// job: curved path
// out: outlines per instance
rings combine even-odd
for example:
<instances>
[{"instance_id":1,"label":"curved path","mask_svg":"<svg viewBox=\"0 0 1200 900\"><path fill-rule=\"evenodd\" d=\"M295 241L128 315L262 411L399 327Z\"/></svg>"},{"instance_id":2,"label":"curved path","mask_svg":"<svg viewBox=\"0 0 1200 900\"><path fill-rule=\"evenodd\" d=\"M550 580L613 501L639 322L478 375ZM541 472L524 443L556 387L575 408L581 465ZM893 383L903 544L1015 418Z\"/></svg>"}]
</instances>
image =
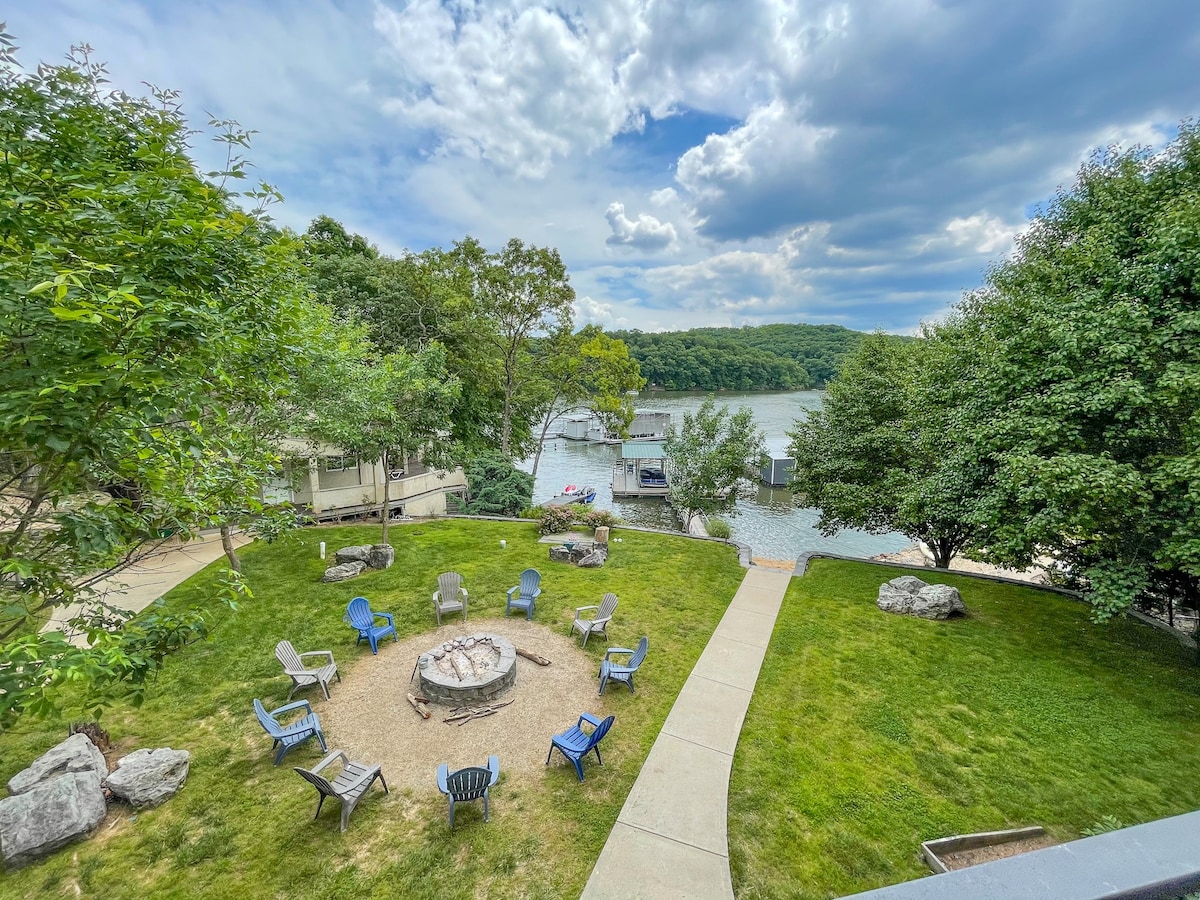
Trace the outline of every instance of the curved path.
<instances>
[{"instance_id":1,"label":"curved path","mask_svg":"<svg viewBox=\"0 0 1200 900\"><path fill-rule=\"evenodd\" d=\"M582 900L627 900L634 897L733 900L726 823L729 777L738 737L791 573L751 567L675 702L633 786L583 891Z\"/></svg>"}]
</instances>

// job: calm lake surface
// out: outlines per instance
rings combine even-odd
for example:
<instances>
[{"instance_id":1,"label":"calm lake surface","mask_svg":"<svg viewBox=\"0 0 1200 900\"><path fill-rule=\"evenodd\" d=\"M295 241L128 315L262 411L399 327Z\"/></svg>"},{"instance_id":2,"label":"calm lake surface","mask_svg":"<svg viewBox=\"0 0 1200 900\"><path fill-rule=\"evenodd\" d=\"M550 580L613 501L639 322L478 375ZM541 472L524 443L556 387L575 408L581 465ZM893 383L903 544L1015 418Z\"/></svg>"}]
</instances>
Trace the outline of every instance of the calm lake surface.
<instances>
[{"instance_id":1,"label":"calm lake surface","mask_svg":"<svg viewBox=\"0 0 1200 900\"><path fill-rule=\"evenodd\" d=\"M862 557L899 550L912 542L901 534L873 535L849 529L827 539L816 530L817 510L796 507L789 490L760 486L755 499L737 502L738 515L728 517L735 539L751 545L754 556L792 560L802 552L817 550ZM620 460L620 447L556 438L545 443L533 494L534 504L542 503L559 493L566 484L591 485L598 491L594 507L612 510L628 524L679 531L680 523L666 502L658 500L613 499L610 485L613 466ZM724 393L716 394L717 402L734 410L743 406L751 408L757 427L765 433L768 450L777 456L786 456L787 432L806 411L821 407L823 394L815 391ZM695 412L708 394L692 392L654 392L638 397L637 410L671 412L673 422L678 426L684 412ZM526 471L532 470L532 458L520 464Z\"/></svg>"}]
</instances>

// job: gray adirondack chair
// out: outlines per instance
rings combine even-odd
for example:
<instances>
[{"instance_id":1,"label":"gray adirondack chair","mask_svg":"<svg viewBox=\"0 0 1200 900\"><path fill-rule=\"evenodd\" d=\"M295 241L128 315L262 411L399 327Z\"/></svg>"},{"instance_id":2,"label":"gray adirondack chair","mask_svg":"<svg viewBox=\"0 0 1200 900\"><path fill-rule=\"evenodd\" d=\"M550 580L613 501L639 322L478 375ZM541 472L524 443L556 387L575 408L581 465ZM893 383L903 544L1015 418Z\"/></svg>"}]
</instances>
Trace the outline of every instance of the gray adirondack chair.
<instances>
[{"instance_id":1,"label":"gray adirondack chair","mask_svg":"<svg viewBox=\"0 0 1200 900\"><path fill-rule=\"evenodd\" d=\"M505 616L513 609L526 611L527 620L531 619L535 609L535 600L541 594L540 583L540 572L532 567L523 571L520 577L520 584L507 590L507 598Z\"/></svg>"},{"instance_id":2,"label":"gray adirondack chair","mask_svg":"<svg viewBox=\"0 0 1200 900\"><path fill-rule=\"evenodd\" d=\"M486 768L480 767L469 767L450 773L446 764L440 765L437 770L437 779L438 789L447 796L449 808L449 826L453 828L455 803L466 802L482 799L484 804L484 821L487 822L489 817L489 788L498 781L499 773L498 755L490 755Z\"/></svg>"},{"instance_id":3,"label":"gray adirondack chair","mask_svg":"<svg viewBox=\"0 0 1200 900\"><path fill-rule=\"evenodd\" d=\"M334 677L341 681L331 651L325 650L297 653L290 641L283 640L276 645L275 654L287 674L292 680L293 684L288 696L289 702L295 690L301 687L319 684L327 701L329 697L328 685ZM303 661L304 657L314 657L319 656L327 658L327 664L312 668L307 667Z\"/></svg>"},{"instance_id":4,"label":"gray adirondack chair","mask_svg":"<svg viewBox=\"0 0 1200 900\"><path fill-rule=\"evenodd\" d=\"M467 615L468 592L462 585L462 576L454 571L439 575L438 580L439 588L432 594L433 604L439 627L442 622L442 614L461 611L464 623Z\"/></svg>"},{"instance_id":5,"label":"gray adirondack chair","mask_svg":"<svg viewBox=\"0 0 1200 900\"><path fill-rule=\"evenodd\" d=\"M608 681L622 682L627 684L631 692L634 692L633 676L640 667L646 656L648 648L648 637L642 636L635 651L627 648L609 648L606 653L599 672L600 684L599 692L601 695ZM618 664L610 660L610 656L630 654L630 659L624 664Z\"/></svg>"},{"instance_id":6,"label":"gray adirondack chair","mask_svg":"<svg viewBox=\"0 0 1200 900\"><path fill-rule=\"evenodd\" d=\"M611 620L619 599L615 594L608 592L603 596L601 604L577 608L572 626L572 634L578 630L582 635L581 647L585 647L589 636L593 634L603 634L607 641L606 627ZM581 614L590 611L595 611L593 619L583 618Z\"/></svg>"},{"instance_id":7,"label":"gray adirondack chair","mask_svg":"<svg viewBox=\"0 0 1200 900\"><path fill-rule=\"evenodd\" d=\"M379 765L371 766L350 761L344 752L335 749L311 770L295 767L294 771L301 775L319 791L319 800L314 820L319 816L324 801L328 796L341 801L341 832L345 831L352 811L374 781L378 778L386 794L390 793ZM341 760L342 769L332 782L320 773L336 760Z\"/></svg>"},{"instance_id":8,"label":"gray adirondack chair","mask_svg":"<svg viewBox=\"0 0 1200 900\"><path fill-rule=\"evenodd\" d=\"M254 708L260 724L273 739L273 749L277 748L273 764L277 765L287 751L313 736L317 737L323 752L327 749L325 738L320 726L319 718L312 710L307 700L297 701L268 712L256 697L253 701ZM279 714L303 710L305 714L300 718L286 725L281 724L278 719Z\"/></svg>"}]
</instances>

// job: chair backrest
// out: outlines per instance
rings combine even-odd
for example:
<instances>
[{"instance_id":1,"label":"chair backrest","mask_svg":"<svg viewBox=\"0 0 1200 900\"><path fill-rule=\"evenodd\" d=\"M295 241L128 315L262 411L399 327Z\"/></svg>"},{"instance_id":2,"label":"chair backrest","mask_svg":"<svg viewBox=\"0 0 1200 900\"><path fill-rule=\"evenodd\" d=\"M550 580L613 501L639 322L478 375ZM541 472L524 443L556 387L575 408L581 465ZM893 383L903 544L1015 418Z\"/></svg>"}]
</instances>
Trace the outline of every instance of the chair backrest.
<instances>
[{"instance_id":1,"label":"chair backrest","mask_svg":"<svg viewBox=\"0 0 1200 900\"><path fill-rule=\"evenodd\" d=\"M276 645L275 654L278 660L282 665L286 672L299 671L304 669L302 662L293 645L287 640L282 640Z\"/></svg>"},{"instance_id":2,"label":"chair backrest","mask_svg":"<svg viewBox=\"0 0 1200 900\"><path fill-rule=\"evenodd\" d=\"M491 773L488 769L480 767L469 767L454 772L447 776L446 782L449 793L456 801L465 801L477 799L483 796L489 786L491 778Z\"/></svg>"},{"instance_id":3,"label":"chair backrest","mask_svg":"<svg viewBox=\"0 0 1200 900\"><path fill-rule=\"evenodd\" d=\"M587 747L585 753L595 747L599 742L607 733L611 727L615 719L615 715L610 715L600 722L588 737Z\"/></svg>"},{"instance_id":4,"label":"chair backrest","mask_svg":"<svg viewBox=\"0 0 1200 900\"><path fill-rule=\"evenodd\" d=\"M540 582L540 572L532 567L523 571L520 578L520 596L523 598L532 596L539 586Z\"/></svg>"},{"instance_id":5,"label":"chair backrest","mask_svg":"<svg viewBox=\"0 0 1200 900\"><path fill-rule=\"evenodd\" d=\"M372 629L374 617L368 600L364 597L354 597L347 606L346 621L361 631Z\"/></svg>"},{"instance_id":6,"label":"chair backrest","mask_svg":"<svg viewBox=\"0 0 1200 900\"><path fill-rule=\"evenodd\" d=\"M256 714L261 725L267 733L273 737L279 737L282 733L282 729L277 722L265 709L259 700L256 697L253 702Z\"/></svg>"},{"instance_id":7,"label":"chair backrest","mask_svg":"<svg viewBox=\"0 0 1200 900\"><path fill-rule=\"evenodd\" d=\"M321 794L331 797L337 797L339 796L330 782L320 775L305 769L298 767L294 767L294 771L298 773L313 785Z\"/></svg>"},{"instance_id":8,"label":"chair backrest","mask_svg":"<svg viewBox=\"0 0 1200 900\"><path fill-rule=\"evenodd\" d=\"M445 603L458 602L462 580L462 576L456 572L447 572L438 576L439 596L440 602Z\"/></svg>"},{"instance_id":9,"label":"chair backrest","mask_svg":"<svg viewBox=\"0 0 1200 900\"><path fill-rule=\"evenodd\" d=\"M612 616L618 602L617 596L613 592L609 592L604 595L596 616L597 619L604 619Z\"/></svg>"},{"instance_id":10,"label":"chair backrest","mask_svg":"<svg viewBox=\"0 0 1200 900\"><path fill-rule=\"evenodd\" d=\"M627 664L630 669L637 669L641 665L647 655L648 645L648 637L644 636L640 639L638 646Z\"/></svg>"}]
</instances>

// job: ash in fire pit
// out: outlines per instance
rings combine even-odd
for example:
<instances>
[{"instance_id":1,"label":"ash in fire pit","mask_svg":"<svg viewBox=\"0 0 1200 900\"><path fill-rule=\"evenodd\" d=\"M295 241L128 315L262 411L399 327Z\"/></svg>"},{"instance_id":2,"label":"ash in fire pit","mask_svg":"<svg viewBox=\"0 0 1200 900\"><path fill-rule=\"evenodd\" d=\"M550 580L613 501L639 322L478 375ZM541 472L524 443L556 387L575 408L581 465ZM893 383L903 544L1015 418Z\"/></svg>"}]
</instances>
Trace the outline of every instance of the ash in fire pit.
<instances>
[{"instance_id":1,"label":"ash in fire pit","mask_svg":"<svg viewBox=\"0 0 1200 900\"><path fill-rule=\"evenodd\" d=\"M516 652L512 643L499 635L482 633L471 636L458 637L433 648L420 656L418 662L421 693L434 702L460 706L494 699L514 684L516 675Z\"/></svg>"}]
</instances>

